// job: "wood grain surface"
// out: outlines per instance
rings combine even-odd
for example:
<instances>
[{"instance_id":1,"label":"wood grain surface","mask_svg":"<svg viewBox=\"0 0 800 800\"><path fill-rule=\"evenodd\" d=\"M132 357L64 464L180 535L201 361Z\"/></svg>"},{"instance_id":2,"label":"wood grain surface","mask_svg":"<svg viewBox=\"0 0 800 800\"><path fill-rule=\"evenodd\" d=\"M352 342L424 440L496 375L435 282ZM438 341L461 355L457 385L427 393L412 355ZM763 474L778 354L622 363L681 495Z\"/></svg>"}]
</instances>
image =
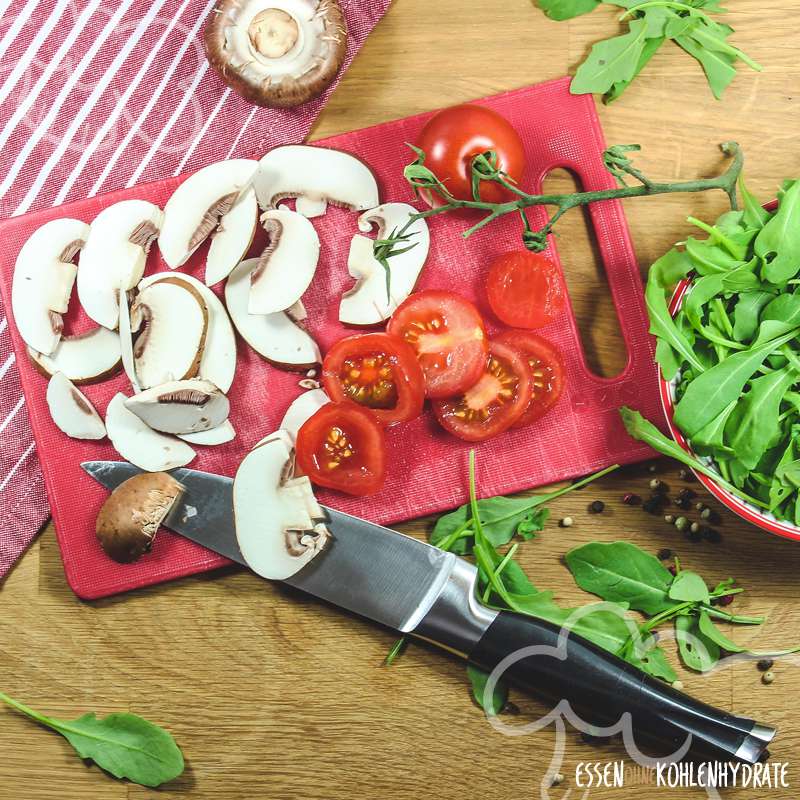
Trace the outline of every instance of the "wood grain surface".
<instances>
[{"instance_id":1,"label":"wood grain surface","mask_svg":"<svg viewBox=\"0 0 800 800\"><path fill-rule=\"evenodd\" d=\"M575 786L575 764L624 758L621 745L590 746L568 731L562 764L550 766L557 742L553 729L509 738L494 731L469 698L463 665L424 646L413 646L389 669L380 664L394 635L234 569L95 603L80 603L66 586L52 529L48 528L0 588L0 688L48 714L70 718L86 711L132 710L169 727L188 758L185 776L157 792L113 780L77 759L62 739L8 710L0 709L0 799L47 800L196 797L226 800L452 799L559 797ZM607 8L570 22L551 22L527 0L396 0L341 84L313 132L316 138L560 76L574 70L592 41L615 32L617 9ZM642 143L641 165L649 175L684 180L716 171L723 163L716 144L734 138L745 147L748 184L762 199L771 197L781 179L800 175L798 20L796 4L771 0L732 0L728 21L736 28L735 43L766 67L761 74L743 70L720 103L714 101L695 62L675 47L665 47L619 103L599 110L608 143ZM521 548L521 560L539 587L553 589L559 602L575 604L591 599L576 588L561 560L566 549L585 541L627 539L653 552L668 546L711 581L733 576L748 590L735 600L736 611L770 615L763 629L737 629L735 637L758 648L795 643L800 637L797 591L800 545L774 538L723 513L721 544L690 544L663 521L619 502L624 491L646 492L652 474L642 466L627 469L588 489L558 501L544 533ZM790 789L724 791L729 800L797 797L800 785L800 722L796 719L800 669L780 661L773 685L764 686L753 663L740 663L706 677L680 670L685 689L706 701L779 727L772 759L789 762ZM559 225L562 255L590 361L601 374L614 374L626 359L582 214L574 212ZM724 197L705 194L628 201L626 210L642 269L688 231L687 213L710 219L724 208ZM625 789L591 789L593 798L705 797L701 789L656 789L630 774ZM514 692L522 722L537 718L547 707ZM683 485L673 464L659 461L656 472L675 491ZM608 504L603 515L588 515L586 505L598 497ZM402 529L423 537L431 520L417 520ZM554 768L566 777L560 787L544 790ZM549 185L568 186L569 176L553 175ZM576 524L559 529L557 520L568 513ZM678 663L671 643L666 644L671 662Z\"/></svg>"}]
</instances>

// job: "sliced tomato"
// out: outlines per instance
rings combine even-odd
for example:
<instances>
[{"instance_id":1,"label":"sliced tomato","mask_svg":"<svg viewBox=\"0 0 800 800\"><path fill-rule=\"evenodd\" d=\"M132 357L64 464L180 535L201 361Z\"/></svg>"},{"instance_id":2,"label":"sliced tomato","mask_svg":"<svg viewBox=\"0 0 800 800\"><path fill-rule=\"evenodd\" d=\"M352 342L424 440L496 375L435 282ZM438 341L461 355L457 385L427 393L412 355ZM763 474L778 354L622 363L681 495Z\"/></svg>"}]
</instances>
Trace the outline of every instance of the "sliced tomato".
<instances>
[{"instance_id":1,"label":"sliced tomato","mask_svg":"<svg viewBox=\"0 0 800 800\"><path fill-rule=\"evenodd\" d=\"M400 338L383 333L371 333L347 337L336 343L325 356L322 368L322 379L325 390L333 401L350 400L371 410L382 424L389 425L413 419L420 415L424 401L424 377L414 349Z\"/></svg>"},{"instance_id":2,"label":"sliced tomato","mask_svg":"<svg viewBox=\"0 0 800 800\"><path fill-rule=\"evenodd\" d=\"M517 350L500 341L492 340L489 344L489 352L484 362L484 369L477 382L465 392L455 397L433 402L433 410L439 422L447 431L464 440L476 442L488 439L510 428L525 412L531 399L532 379L528 364Z\"/></svg>"},{"instance_id":3,"label":"sliced tomato","mask_svg":"<svg viewBox=\"0 0 800 800\"><path fill-rule=\"evenodd\" d=\"M426 154L425 163L446 186L448 191L457 199L472 200L472 164L475 156L491 151L497 153L497 167L517 183L521 180L525 167L526 159L522 141L513 126L497 112L483 106L464 104L440 111L426 123L416 143ZM480 195L483 200L496 203L511 199L514 194L496 182L483 181L480 185ZM423 195L432 207L442 205L444 201L437 195L425 191Z\"/></svg>"},{"instance_id":4,"label":"sliced tomato","mask_svg":"<svg viewBox=\"0 0 800 800\"><path fill-rule=\"evenodd\" d=\"M522 427L539 419L553 407L561 395L565 382L565 371L562 356L553 344L537 334L524 330L508 330L497 336L495 340L508 345L520 352L527 361L532 381L532 395L528 407L521 417L514 423L513 427Z\"/></svg>"},{"instance_id":5,"label":"sliced tomato","mask_svg":"<svg viewBox=\"0 0 800 800\"><path fill-rule=\"evenodd\" d=\"M386 447L383 428L371 412L351 402L330 402L322 407L302 425L298 432L296 444L296 459L301 470L315 484L358 496L372 494L382 489L385 478Z\"/></svg>"},{"instance_id":6,"label":"sliced tomato","mask_svg":"<svg viewBox=\"0 0 800 800\"><path fill-rule=\"evenodd\" d=\"M565 302L563 281L558 268L552 260L543 254L523 250L503 254L493 261L487 277L487 289L489 306L500 320L509 326L523 328L540 328L552 322L563 310Z\"/></svg>"},{"instance_id":7,"label":"sliced tomato","mask_svg":"<svg viewBox=\"0 0 800 800\"><path fill-rule=\"evenodd\" d=\"M414 349L424 374L426 396L432 398L448 397L463 392L476 382L483 371L488 347L483 321L478 311L470 301L454 293L440 290L427 290L411 295L393 313L387 328L388 333L402 339Z\"/></svg>"}]
</instances>

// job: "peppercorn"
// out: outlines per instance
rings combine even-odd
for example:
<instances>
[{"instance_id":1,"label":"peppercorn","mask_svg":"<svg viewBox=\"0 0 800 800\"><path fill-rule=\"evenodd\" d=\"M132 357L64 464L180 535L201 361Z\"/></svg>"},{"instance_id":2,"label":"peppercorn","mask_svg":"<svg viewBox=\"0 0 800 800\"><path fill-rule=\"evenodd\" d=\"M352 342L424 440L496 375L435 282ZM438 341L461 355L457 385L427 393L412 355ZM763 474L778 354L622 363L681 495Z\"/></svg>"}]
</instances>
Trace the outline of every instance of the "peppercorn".
<instances>
[{"instance_id":1,"label":"peppercorn","mask_svg":"<svg viewBox=\"0 0 800 800\"><path fill-rule=\"evenodd\" d=\"M669 560L672 556L672 551L667 548L663 548L657 552L657 556L659 560Z\"/></svg>"},{"instance_id":2,"label":"peppercorn","mask_svg":"<svg viewBox=\"0 0 800 800\"><path fill-rule=\"evenodd\" d=\"M688 471L690 470L684 469L683 468L679 470L678 475L679 479L684 480L689 480L691 475L692 474Z\"/></svg>"},{"instance_id":3,"label":"peppercorn","mask_svg":"<svg viewBox=\"0 0 800 800\"><path fill-rule=\"evenodd\" d=\"M702 533L699 531L694 531L688 530L686 535L690 542L697 543L702 540Z\"/></svg>"},{"instance_id":4,"label":"peppercorn","mask_svg":"<svg viewBox=\"0 0 800 800\"><path fill-rule=\"evenodd\" d=\"M702 537L707 541L711 543L716 544L720 542L722 538L721 533L715 529L705 526L703 526L701 530Z\"/></svg>"},{"instance_id":5,"label":"peppercorn","mask_svg":"<svg viewBox=\"0 0 800 800\"><path fill-rule=\"evenodd\" d=\"M672 514L668 514L664 516L664 521L669 524L673 524L675 522L675 518Z\"/></svg>"},{"instance_id":6,"label":"peppercorn","mask_svg":"<svg viewBox=\"0 0 800 800\"><path fill-rule=\"evenodd\" d=\"M604 511L605 505L603 501L599 500L595 500L589 505L588 509L589 513L596 514L602 513Z\"/></svg>"},{"instance_id":7,"label":"peppercorn","mask_svg":"<svg viewBox=\"0 0 800 800\"><path fill-rule=\"evenodd\" d=\"M564 775L560 773L555 773L551 780L551 786L557 786L564 782Z\"/></svg>"},{"instance_id":8,"label":"peppercorn","mask_svg":"<svg viewBox=\"0 0 800 800\"><path fill-rule=\"evenodd\" d=\"M671 687L679 691L683 690L684 686L681 680L676 680L672 682Z\"/></svg>"},{"instance_id":9,"label":"peppercorn","mask_svg":"<svg viewBox=\"0 0 800 800\"><path fill-rule=\"evenodd\" d=\"M670 565L667 569L674 577L677 573L677 569L674 565Z\"/></svg>"},{"instance_id":10,"label":"peppercorn","mask_svg":"<svg viewBox=\"0 0 800 800\"><path fill-rule=\"evenodd\" d=\"M688 510L690 507L690 502L688 499L678 496L674 502L676 506L682 510Z\"/></svg>"},{"instance_id":11,"label":"peppercorn","mask_svg":"<svg viewBox=\"0 0 800 800\"><path fill-rule=\"evenodd\" d=\"M718 524L720 520L719 516L714 510L709 507L705 507L701 512L700 516L704 520L712 524Z\"/></svg>"},{"instance_id":12,"label":"peppercorn","mask_svg":"<svg viewBox=\"0 0 800 800\"><path fill-rule=\"evenodd\" d=\"M630 493L626 493L622 499L623 504L633 506L638 505L642 502L640 496L636 494Z\"/></svg>"},{"instance_id":13,"label":"peppercorn","mask_svg":"<svg viewBox=\"0 0 800 800\"><path fill-rule=\"evenodd\" d=\"M657 468L655 464L649 464L648 467L648 471L651 473L655 473Z\"/></svg>"},{"instance_id":14,"label":"peppercorn","mask_svg":"<svg viewBox=\"0 0 800 800\"><path fill-rule=\"evenodd\" d=\"M757 669L762 672L766 672L771 669L774 664L774 660L769 658L761 659L757 662Z\"/></svg>"},{"instance_id":15,"label":"peppercorn","mask_svg":"<svg viewBox=\"0 0 800 800\"><path fill-rule=\"evenodd\" d=\"M685 487L679 491L677 495L679 499L684 500L690 501L696 497L696 493L691 489Z\"/></svg>"},{"instance_id":16,"label":"peppercorn","mask_svg":"<svg viewBox=\"0 0 800 800\"><path fill-rule=\"evenodd\" d=\"M573 521L572 517L566 516L559 520L559 526L565 528L573 526Z\"/></svg>"},{"instance_id":17,"label":"peppercorn","mask_svg":"<svg viewBox=\"0 0 800 800\"><path fill-rule=\"evenodd\" d=\"M689 521L685 516L680 516L675 519L674 524L675 528L679 531L682 532L687 530L689 526Z\"/></svg>"},{"instance_id":18,"label":"peppercorn","mask_svg":"<svg viewBox=\"0 0 800 800\"><path fill-rule=\"evenodd\" d=\"M706 507L704 503L702 502L698 502L695 504L695 508L698 512L702 512L705 507Z\"/></svg>"},{"instance_id":19,"label":"peppercorn","mask_svg":"<svg viewBox=\"0 0 800 800\"><path fill-rule=\"evenodd\" d=\"M767 671L762 677L762 682L765 684L771 684L774 680L775 677L773 671Z\"/></svg>"},{"instance_id":20,"label":"peppercorn","mask_svg":"<svg viewBox=\"0 0 800 800\"><path fill-rule=\"evenodd\" d=\"M643 502L642 507L645 512L652 514L659 514L662 508L662 504L658 498L652 497L647 500Z\"/></svg>"},{"instance_id":21,"label":"peppercorn","mask_svg":"<svg viewBox=\"0 0 800 800\"><path fill-rule=\"evenodd\" d=\"M734 595L729 594L727 595L723 595L717 598L716 597L717 602L716 605L721 606L727 606L731 604L734 599Z\"/></svg>"},{"instance_id":22,"label":"peppercorn","mask_svg":"<svg viewBox=\"0 0 800 800\"><path fill-rule=\"evenodd\" d=\"M653 478L649 483L649 488L655 492L663 493L667 491L667 487L664 482L657 478Z\"/></svg>"},{"instance_id":23,"label":"peppercorn","mask_svg":"<svg viewBox=\"0 0 800 800\"><path fill-rule=\"evenodd\" d=\"M697 522L692 522L690 526L690 533L694 534L698 534L698 533L702 535L702 526Z\"/></svg>"}]
</instances>

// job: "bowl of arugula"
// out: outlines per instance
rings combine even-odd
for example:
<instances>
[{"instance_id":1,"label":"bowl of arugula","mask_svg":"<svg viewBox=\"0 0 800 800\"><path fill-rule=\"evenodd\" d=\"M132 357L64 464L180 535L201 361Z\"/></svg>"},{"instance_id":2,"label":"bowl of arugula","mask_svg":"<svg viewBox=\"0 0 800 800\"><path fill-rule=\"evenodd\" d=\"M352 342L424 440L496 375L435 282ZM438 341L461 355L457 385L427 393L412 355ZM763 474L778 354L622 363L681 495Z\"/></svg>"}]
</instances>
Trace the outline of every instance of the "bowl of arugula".
<instances>
[{"instance_id":1,"label":"bowl of arugula","mask_svg":"<svg viewBox=\"0 0 800 800\"><path fill-rule=\"evenodd\" d=\"M742 184L743 209L726 212L712 225L693 218L688 219L708 236L704 238L689 237L654 263L647 278L646 299L652 330L657 339L656 360L660 369L660 392L671 440L637 412L623 408L623 418L630 434L690 466L704 486L724 505L757 527L790 539L800 540L800 181L786 181L775 202L762 207Z\"/></svg>"}]
</instances>

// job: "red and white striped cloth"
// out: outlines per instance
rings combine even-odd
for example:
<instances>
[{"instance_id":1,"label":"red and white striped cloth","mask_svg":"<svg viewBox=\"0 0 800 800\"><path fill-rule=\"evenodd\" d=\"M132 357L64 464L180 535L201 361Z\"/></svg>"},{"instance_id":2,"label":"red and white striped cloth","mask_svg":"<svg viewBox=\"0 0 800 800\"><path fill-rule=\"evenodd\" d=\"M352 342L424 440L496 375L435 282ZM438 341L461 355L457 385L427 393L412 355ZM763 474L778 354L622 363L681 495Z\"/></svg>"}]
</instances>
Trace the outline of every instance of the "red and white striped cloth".
<instances>
[{"instance_id":1,"label":"red and white striped cloth","mask_svg":"<svg viewBox=\"0 0 800 800\"><path fill-rule=\"evenodd\" d=\"M6 217L196 169L215 160L253 155L279 144L303 140L334 87L317 100L293 111L254 108L225 86L209 68L203 54L200 34L204 21L218 0L5 0L0 0L0 217ZM49 513L41 474L17 376L5 312L0 301L0 579L7 573L43 524ZM349 26L347 66L391 0L341 0Z\"/></svg>"}]
</instances>

